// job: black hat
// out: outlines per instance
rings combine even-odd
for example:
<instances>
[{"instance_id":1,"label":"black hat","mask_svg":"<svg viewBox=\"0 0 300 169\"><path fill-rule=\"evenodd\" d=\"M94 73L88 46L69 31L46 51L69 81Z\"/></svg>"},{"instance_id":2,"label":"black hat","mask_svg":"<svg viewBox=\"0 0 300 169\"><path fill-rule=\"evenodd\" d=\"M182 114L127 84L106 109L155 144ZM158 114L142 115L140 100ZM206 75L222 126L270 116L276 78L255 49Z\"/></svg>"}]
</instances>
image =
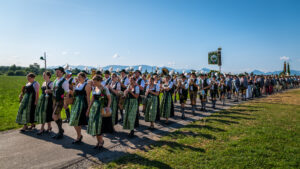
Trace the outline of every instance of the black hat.
<instances>
[{"instance_id":1,"label":"black hat","mask_svg":"<svg viewBox=\"0 0 300 169\"><path fill-rule=\"evenodd\" d=\"M105 70L104 74L110 74L110 71L109 70Z\"/></svg>"},{"instance_id":2,"label":"black hat","mask_svg":"<svg viewBox=\"0 0 300 169\"><path fill-rule=\"evenodd\" d=\"M80 71L86 74L88 74L87 71L84 70Z\"/></svg>"},{"instance_id":3,"label":"black hat","mask_svg":"<svg viewBox=\"0 0 300 169\"><path fill-rule=\"evenodd\" d=\"M137 71L140 75L141 73L141 71L139 70L135 70L135 74Z\"/></svg>"},{"instance_id":4,"label":"black hat","mask_svg":"<svg viewBox=\"0 0 300 169\"><path fill-rule=\"evenodd\" d=\"M123 69L119 72L121 73L122 72L126 73L126 71L127 70Z\"/></svg>"},{"instance_id":5,"label":"black hat","mask_svg":"<svg viewBox=\"0 0 300 169\"><path fill-rule=\"evenodd\" d=\"M65 71L63 67L59 67L55 69L55 71L58 70L62 71L61 72L65 74Z\"/></svg>"},{"instance_id":6,"label":"black hat","mask_svg":"<svg viewBox=\"0 0 300 169\"><path fill-rule=\"evenodd\" d=\"M96 71L97 76L98 75L102 75L102 73L99 69L98 71Z\"/></svg>"}]
</instances>

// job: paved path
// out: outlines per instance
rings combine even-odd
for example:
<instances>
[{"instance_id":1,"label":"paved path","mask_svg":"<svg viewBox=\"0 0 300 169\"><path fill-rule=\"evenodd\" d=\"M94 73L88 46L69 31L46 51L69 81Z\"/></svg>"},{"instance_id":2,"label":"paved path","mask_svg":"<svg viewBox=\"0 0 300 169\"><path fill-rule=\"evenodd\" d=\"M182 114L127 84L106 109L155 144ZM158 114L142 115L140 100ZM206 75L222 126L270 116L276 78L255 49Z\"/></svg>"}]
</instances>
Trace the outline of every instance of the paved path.
<instances>
[{"instance_id":1,"label":"paved path","mask_svg":"<svg viewBox=\"0 0 300 169\"><path fill-rule=\"evenodd\" d=\"M231 101L227 101L225 106L220 105L220 102L217 103L217 109L211 110L211 104L208 104L208 112L197 111L195 116L191 114L191 106L187 104L186 113L186 119L182 121L181 117L180 108L178 103L175 104L175 117L170 119L168 125L163 124L164 120L156 125L155 123L156 130L152 131L147 130L149 123L145 122L142 113L140 119L140 126L135 133L135 137L131 139L127 137L128 131L124 131L119 124L115 126L116 133L112 134L105 134L104 138L105 142L104 147L101 151L92 149L96 143L96 139L89 135L87 135L85 130L82 131L84 144L78 145L72 145L71 143L76 136L74 128L65 123L63 127L65 130L65 137L61 140L55 140L51 138L50 134L46 134L38 137L36 134L38 130L29 131L24 133L20 133L19 130L13 130L2 132L0 132L0 169L35 168L86 168L92 165L110 161L134 151L134 149L141 149L157 140L161 137L191 122L202 118L209 115L213 112L229 108L234 105L238 104ZM54 132L57 132L57 127L54 123L52 124ZM36 128L40 128L39 124Z\"/></svg>"}]
</instances>

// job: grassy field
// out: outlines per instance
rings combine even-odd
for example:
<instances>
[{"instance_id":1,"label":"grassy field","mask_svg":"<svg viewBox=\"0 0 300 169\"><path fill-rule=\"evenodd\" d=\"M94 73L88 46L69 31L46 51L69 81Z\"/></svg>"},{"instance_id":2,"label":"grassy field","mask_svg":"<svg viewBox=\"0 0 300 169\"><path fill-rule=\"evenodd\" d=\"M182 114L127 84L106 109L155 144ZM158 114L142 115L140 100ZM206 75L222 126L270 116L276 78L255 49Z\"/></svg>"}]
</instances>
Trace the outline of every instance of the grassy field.
<instances>
[{"instance_id":1,"label":"grassy field","mask_svg":"<svg viewBox=\"0 0 300 169\"><path fill-rule=\"evenodd\" d=\"M15 123L15 121L19 106L19 101L18 97L21 91L21 87L25 85L27 81L25 76L5 76L1 75L0 78L0 131L8 130L10 129L19 128L20 126L19 125ZM42 76L38 76L37 75L36 80L37 81L42 85L43 79L42 81ZM65 114L63 109L62 115L65 119Z\"/></svg>"},{"instance_id":2,"label":"grassy field","mask_svg":"<svg viewBox=\"0 0 300 169\"><path fill-rule=\"evenodd\" d=\"M155 144L148 147L144 150L139 150L120 159L101 166L96 166L96 168L300 168L300 89L295 90L291 90L286 93L278 94L265 98L254 100L221 112L215 113L210 116L186 126L164 137Z\"/></svg>"}]
</instances>

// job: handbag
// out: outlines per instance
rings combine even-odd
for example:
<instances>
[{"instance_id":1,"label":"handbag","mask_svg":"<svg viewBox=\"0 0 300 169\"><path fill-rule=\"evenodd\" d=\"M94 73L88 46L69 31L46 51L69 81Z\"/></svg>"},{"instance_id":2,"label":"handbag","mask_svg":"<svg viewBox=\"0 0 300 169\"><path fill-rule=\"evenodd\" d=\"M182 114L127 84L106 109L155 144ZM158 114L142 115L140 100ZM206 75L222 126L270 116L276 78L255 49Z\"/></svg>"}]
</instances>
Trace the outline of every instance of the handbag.
<instances>
[{"instance_id":1,"label":"handbag","mask_svg":"<svg viewBox=\"0 0 300 169\"><path fill-rule=\"evenodd\" d=\"M112 113L112 111L110 107L108 110L107 112L105 108L102 108L101 111L101 116L104 117L111 117Z\"/></svg>"}]
</instances>

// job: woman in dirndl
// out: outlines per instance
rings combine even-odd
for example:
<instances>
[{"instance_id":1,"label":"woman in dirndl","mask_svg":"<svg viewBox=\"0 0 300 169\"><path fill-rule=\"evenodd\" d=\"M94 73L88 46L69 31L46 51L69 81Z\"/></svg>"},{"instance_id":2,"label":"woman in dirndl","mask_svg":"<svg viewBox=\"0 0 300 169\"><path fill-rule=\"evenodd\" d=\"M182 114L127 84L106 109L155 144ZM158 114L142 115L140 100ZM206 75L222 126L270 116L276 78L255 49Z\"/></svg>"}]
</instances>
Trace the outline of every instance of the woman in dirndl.
<instances>
[{"instance_id":1,"label":"woman in dirndl","mask_svg":"<svg viewBox=\"0 0 300 169\"><path fill-rule=\"evenodd\" d=\"M103 135L105 133L113 133L114 129L113 128L112 119L111 115L106 117L106 115L104 118L104 114L101 113L104 112L110 112L111 110L110 106L111 104L111 96L109 91L106 87L101 84L103 80L101 76L97 75L93 77L93 84L92 99L87 112L88 112L89 120L88 124L87 133L93 136L97 136L97 143L94 149L100 149L102 148L104 144Z\"/></svg>"},{"instance_id":2,"label":"woman in dirndl","mask_svg":"<svg viewBox=\"0 0 300 169\"><path fill-rule=\"evenodd\" d=\"M170 80L170 75L167 75L164 79L164 85L163 83L162 88L163 94L160 106L160 112L162 117L166 118L165 124L166 123L167 125L168 121L168 120L171 114L172 108L172 95L171 90L173 86L173 84Z\"/></svg>"},{"instance_id":3,"label":"woman in dirndl","mask_svg":"<svg viewBox=\"0 0 300 169\"><path fill-rule=\"evenodd\" d=\"M34 128L35 128L35 111L39 96L39 83L35 81L35 74L31 73L30 72L27 76L27 83L22 89L22 91L19 97L20 101L21 101L16 119L16 123L23 125L24 125L22 129L19 131L24 132L27 130L30 130ZM29 128L26 124L31 123L31 125Z\"/></svg>"},{"instance_id":4,"label":"woman in dirndl","mask_svg":"<svg viewBox=\"0 0 300 169\"><path fill-rule=\"evenodd\" d=\"M134 136L134 132L135 124L137 123L136 120L140 120L137 117L138 104L138 100L140 91L139 92L139 87L136 82L136 78L134 77L130 77L130 83L128 87L124 92L124 94L126 97L124 105L125 112L124 117L123 125L123 129L128 129L130 130L129 137L133 137Z\"/></svg>"},{"instance_id":5,"label":"woman in dirndl","mask_svg":"<svg viewBox=\"0 0 300 169\"><path fill-rule=\"evenodd\" d=\"M74 97L75 99L71 109L70 122L69 121L70 126L74 126L75 129L77 134L77 138L71 143L74 144L78 144L82 142L81 126L86 125L88 124L86 115L88 114L87 109L88 111L88 106L90 102L90 97L91 87L89 83L85 81L86 77L86 74L82 72L81 71L78 75L78 79L79 83L75 86L74 93Z\"/></svg>"},{"instance_id":6,"label":"woman in dirndl","mask_svg":"<svg viewBox=\"0 0 300 169\"><path fill-rule=\"evenodd\" d=\"M154 129L154 123L156 119L157 111L158 100L157 96L159 95L159 91L160 91L159 85L155 84L154 83L154 79L152 76L149 80L149 83L146 89L146 99L147 99L145 111L145 121L151 123L149 129Z\"/></svg>"},{"instance_id":7,"label":"woman in dirndl","mask_svg":"<svg viewBox=\"0 0 300 169\"><path fill-rule=\"evenodd\" d=\"M47 71L43 73L43 77L45 81L46 82L43 82L41 89L42 90L42 94L39 98L35 113L35 121L40 124L42 124L41 127L40 131L36 134L38 135L42 135L45 132L50 132L52 129L51 125L51 121L53 121L52 117L53 109L52 91L51 88L53 87L53 83L50 79L51 77L51 73ZM46 122L48 126L48 128L46 131L44 128Z\"/></svg>"},{"instance_id":8,"label":"woman in dirndl","mask_svg":"<svg viewBox=\"0 0 300 169\"><path fill-rule=\"evenodd\" d=\"M107 85L109 90L111 94L111 101L112 117L112 124L114 125L118 123L118 101L119 101L118 97L119 93L121 90L121 85L119 81L118 83L118 78L116 74L114 72L111 77L112 80L111 80L110 84Z\"/></svg>"}]
</instances>

